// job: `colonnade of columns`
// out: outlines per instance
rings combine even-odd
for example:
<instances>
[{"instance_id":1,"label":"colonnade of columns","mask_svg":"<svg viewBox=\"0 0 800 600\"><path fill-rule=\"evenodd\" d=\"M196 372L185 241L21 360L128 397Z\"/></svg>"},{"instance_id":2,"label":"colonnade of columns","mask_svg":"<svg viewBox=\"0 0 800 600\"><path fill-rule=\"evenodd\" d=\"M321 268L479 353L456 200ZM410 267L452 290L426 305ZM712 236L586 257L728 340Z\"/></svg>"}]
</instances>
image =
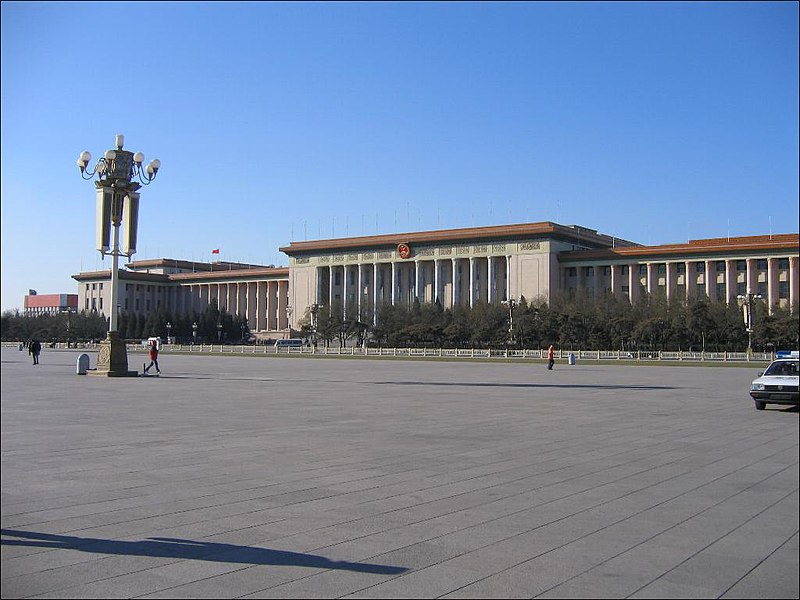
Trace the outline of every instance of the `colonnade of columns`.
<instances>
[{"instance_id":1,"label":"colonnade of columns","mask_svg":"<svg viewBox=\"0 0 800 600\"><path fill-rule=\"evenodd\" d=\"M359 318L368 312L374 315L376 306L385 302L393 304L412 304L415 299L422 303L432 303L437 301L446 308L461 304L472 306L478 301L497 303L511 297L510 284L511 256L489 256L426 260L422 259L399 262L376 262L322 266L316 268L316 303L324 305L333 305L336 301L341 303L345 314L356 314Z\"/></svg>"},{"instance_id":2,"label":"colonnade of columns","mask_svg":"<svg viewBox=\"0 0 800 600\"><path fill-rule=\"evenodd\" d=\"M176 290L174 309L178 312L202 311L210 304L215 303L220 310L246 318L249 328L253 331L279 331L289 328L289 318L287 314L288 298L288 279L268 281L234 282L221 282L190 284L184 284Z\"/></svg>"},{"instance_id":3,"label":"colonnade of columns","mask_svg":"<svg viewBox=\"0 0 800 600\"><path fill-rule=\"evenodd\" d=\"M711 302L735 302L738 295L748 293L761 294L771 308L781 300L780 285L784 282L788 289L784 296L790 307L800 300L798 265L798 256L783 258L718 259L660 262L633 262L629 264L592 265L593 275L590 279L581 273L585 266L577 267L576 287L592 287L595 291L605 289L614 294L627 293L631 302L635 301L644 290L651 294L662 292L669 299L680 293L685 298L695 298L705 294ZM788 268L778 265L781 260L788 261ZM766 268L759 268L758 261L766 261ZM745 268L740 268L743 261Z\"/></svg>"}]
</instances>

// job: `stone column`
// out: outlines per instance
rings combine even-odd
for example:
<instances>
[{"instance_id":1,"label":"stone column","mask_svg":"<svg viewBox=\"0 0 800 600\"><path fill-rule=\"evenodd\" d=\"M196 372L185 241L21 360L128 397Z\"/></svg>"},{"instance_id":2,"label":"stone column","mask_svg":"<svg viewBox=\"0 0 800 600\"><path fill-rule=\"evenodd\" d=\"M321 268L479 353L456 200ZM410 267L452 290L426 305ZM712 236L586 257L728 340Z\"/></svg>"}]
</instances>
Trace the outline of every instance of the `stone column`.
<instances>
[{"instance_id":1,"label":"stone column","mask_svg":"<svg viewBox=\"0 0 800 600\"><path fill-rule=\"evenodd\" d=\"M767 274L768 304L770 314L773 314L773 307L779 302L778 290L779 272L777 266L778 259L774 258L769 258L767 263L768 267Z\"/></svg>"},{"instance_id":2,"label":"stone column","mask_svg":"<svg viewBox=\"0 0 800 600\"><path fill-rule=\"evenodd\" d=\"M495 283L494 261L492 255L487 258L487 302L494 305L496 296Z\"/></svg>"},{"instance_id":3,"label":"stone column","mask_svg":"<svg viewBox=\"0 0 800 600\"><path fill-rule=\"evenodd\" d=\"M253 282L244 282L244 315L249 329L253 329L254 325L251 318L254 314L255 300L254 294L252 290Z\"/></svg>"},{"instance_id":4,"label":"stone column","mask_svg":"<svg viewBox=\"0 0 800 600\"><path fill-rule=\"evenodd\" d=\"M747 293L757 294L758 289L757 268L757 259L749 258L746 261L746 289Z\"/></svg>"},{"instance_id":5,"label":"stone column","mask_svg":"<svg viewBox=\"0 0 800 600\"><path fill-rule=\"evenodd\" d=\"M334 269L333 265L328 266L329 274L329 293L328 306L332 308L334 300L334 286L335 282Z\"/></svg>"},{"instance_id":6,"label":"stone column","mask_svg":"<svg viewBox=\"0 0 800 600\"><path fill-rule=\"evenodd\" d=\"M378 286L378 264L376 261L373 265L373 305L373 325L377 325L377 308Z\"/></svg>"},{"instance_id":7,"label":"stone column","mask_svg":"<svg viewBox=\"0 0 800 600\"><path fill-rule=\"evenodd\" d=\"M391 263L391 304L395 306L396 300L397 276L397 268L396 264L393 260Z\"/></svg>"},{"instance_id":8,"label":"stone column","mask_svg":"<svg viewBox=\"0 0 800 600\"><path fill-rule=\"evenodd\" d=\"M440 287L441 279L440 277L441 261L440 259L434 259L434 283L433 302L440 301L443 305L445 301L441 297Z\"/></svg>"},{"instance_id":9,"label":"stone column","mask_svg":"<svg viewBox=\"0 0 800 600\"><path fill-rule=\"evenodd\" d=\"M511 269L510 271L511 256L506 254L506 299L509 300L512 298L511 293Z\"/></svg>"},{"instance_id":10,"label":"stone column","mask_svg":"<svg viewBox=\"0 0 800 600\"><path fill-rule=\"evenodd\" d=\"M259 331L266 329L266 297L267 281L262 281L257 283L257 289L256 330Z\"/></svg>"},{"instance_id":11,"label":"stone column","mask_svg":"<svg viewBox=\"0 0 800 600\"><path fill-rule=\"evenodd\" d=\"M649 295L655 295L657 291L657 263L647 263L647 290Z\"/></svg>"},{"instance_id":12,"label":"stone column","mask_svg":"<svg viewBox=\"0 0 800 600\"><path fill-rule=\"evenodd\" d=\"M593 283L594 292L593 293L595 298L599 298L603 296L602 275L602 270L604 267L599 265L595 265L593 269L594 272Z\"/></svg>"},{"instance_id":13,"label":"stone column","mask_svg":"<svg viewBox=\"0 0 800 600\"><path fill-rule=\"evenodd\" d=\"M696 285L697 275L696 270L692 261L685 261L686 295L686 300L696 297Z\"/></svg>"},{"instance_id":14,"label":"stone column","mask_svg":"<svg viewBox=\"0 0 800 600\"><path fill-rule=\"evenodd\" d=\"M420 264L419 260L414 259L415 273L415 283L414 296L420 303L424 303L424 290L422 287L420 277Z\"/></svg>"},{"instance_id":15,"label":"stone column","mask_svg":"<svg viewBox=\"0 0 800 600\"><path fill-rule=\"evenodd\" d=\"M288 320L286 312L286 308L288 304L288 282L279 281L277 287L278 300L277 313L278 329L280 330L287 329L291 325Z\"/></svg>"},{"instance_id":16,"label":"stone column","mask_svg":"<svg viewBox=\"0 0 800 600\"><path fill-rule=\"evenodd\" d=\"M342 282L341 289L343 318L347 315L348 300L348 265L342 265Z\"/></svg>"},{"instance_id":17,"label":"stone column","mask_svg":"<svg viewBox=\"0 0 800 600\"><path fill-rule=\"evenodd\" d=\"M677 263L671 262L666 262L666 298L669 302L674 295L677 282Z\"/></svg>"},{"instance_id":18,"label":"stone column","mask_svg":"<svg viewBox=\"0 0 800 600\"><path fill-rule=\"evenodd\" d=\"M725 262L726 268L725 272L726 296L726 303L730 303L736 299L737 294L736 269L736 261L731 259L726 259Z\"/></svg>"},{"instance_id":19,"label":"stone column","mask_svg":"<svg viewBox=\"0 0 800 600\"><path fill-rule=\"evenodd\" d=\"M363 284L362 269L363 265L358 264L356 265L358 272L357 283L358 287L357 304L357 317L359 321L361 320L362 310L362 297L364 292L363 288Z\"/></svg>"},{"instance_id":20,"label":"stone column","mask_svg":"<svg viewBox=\"0 0 800 600\"><path fill-rule=\"evenodd\" d=\"M611 294L615 296L619 294L621 278L620 265L613 264L611 265L610 280Z\"/></svg>"},{"instance_id":21,"label":"stone column","mask_svg":"<svg viewBox=\"0 0 800 600\"><path fill-rule=\"evenodd\" d=\"M705 263L705 274L704 278L706 291L706 294L710 302L716 302L716 261L706 260Z\"/></svg>"},{"instance_id":22,"label":"stone column","mask_svg":"<svg viewBox=\"0 0 800 600\"><path fill-rule=\"evenodd\" d=\"M475 303L475 290L476 286L475 277L475 258L470 256L469 261L469 306L473 307Z\"/></svg>"},{"instance_id":23,"label":"stone column","mask_svg":"<svg viewBox=\"0 0 800 600\"><path fill-rule=\"evenodd\" d=\"M629 264L628 272L629 286L629 300L632 305L638 299L639 295L640 280L639 271L639 263Z\"/></svg>"},{"instance_id":24,"label":"stone column","mask_svg":"<svg viewBox=\"0 0 800 600\"><path fill-rule=\"evenodd\" d=\"M276 314L276 303L275 288L276 282L272 281L268 281L266 285L265 299L266 301L266 320L267 324L266 326L267 330L272 331L277 330L277 324L275 316Z\"/></svg>"},{"instance_id":25,"label":"stone column","mask_svg":"<svg viewBox=\"0 0 800 600\"><path fill-rule=\"evenodd\" d=\"M237 315L245 317L246 320L248 316L247 305L247 301L249 282L240 282L236 284L237 304Z\"/></svg>"},{"instance_id":26,"label":"stone column","mask_svg":"<svg viewBox=\"0 0 800 600\"><path fill-rule=\"evenodd\" d=\"M458 300L460 300L458 291L457 286L457 258L451 259L452 268L451 289L451 293L452 299L451 306L454 307L456 306Z\"/></svg>"}]
</instances>

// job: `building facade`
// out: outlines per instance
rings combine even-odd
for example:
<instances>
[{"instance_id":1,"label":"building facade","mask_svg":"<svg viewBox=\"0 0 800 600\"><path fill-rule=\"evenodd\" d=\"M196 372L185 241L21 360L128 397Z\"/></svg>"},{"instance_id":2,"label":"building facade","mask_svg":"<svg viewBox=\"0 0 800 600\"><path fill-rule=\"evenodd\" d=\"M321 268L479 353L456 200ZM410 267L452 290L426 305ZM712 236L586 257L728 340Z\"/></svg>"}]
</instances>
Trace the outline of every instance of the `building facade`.
<instances>
[{"instance_id":1,"label":"building facade","mask_svg":"<svg viewBox=\"0 0 800 600\"><path fill-rule=\"evenodd\" d=\"M374 321L381 303L403 304L440 302L445 308L479 302L498 303L522 297L550 302L556 292L621 295L633 303L647 293L688 299L706 297L713 302L733 302L740 294L759 294L770 307L796 308L798 303L798 259L800 236L793 234L693 240L683 244L645 246L603 234L589 228L544 222L536 223L294 242L280 250L290 258L288 268L232 263L199 263L170 259L133 261L121 273L120 311L146 314L163 308L175 312L202 311L210 304L247 319L251 331L264 337L287 336L314 305L339 306L348 317ZM73 275L79 285L79 309L108 314L110 270Z\"/></svg>"},{"instance_id":2,"label":"building facade","mask_svg":"<svg viewBox=\"0 0 800 600\"><path fill-rule=\"evenodd\" d=\"M645 293L660 295L669 299L676 297L686 300L706 297L711 302L736 302L737 297L752 293L760 296L771 309L796 307L800 297L798 293L798 234L782 234L778 235L693 240L684 244L612 249L584 252L568 252L560 256L562 287L567 290L582 288L591 296L606 293L625 296L632 302Z\"/></svg>"},{"instance_id":3,"label":"building facade","mask_svg":"<svg viewBox=\"0 0 800 600\"><path fill-rule=\"evenodd\" d=\"M44 314L56 315L62 312L78 312L78 295L74 294L43 294L31 293L24 297L23 312L25 316L36 316Z\"/></svg>"},{"instance_id":4,"label":"building facade","mask_svg":"<svg viewBox=\"0 0 800 600\"><path fill-rule=\"evenodd\" d=\"M134 313L146 315L163 309L173 313L202 312L212 303L220 310L246 318L251 332L286 335L289 330L288 299L288 269L269 266L224 262L200 263L171 259L155 259L129 262L119 273L120 289L118 310L122 313ZM78 302L80 310L95 311L108 317L110 308L110 270L79 273L73 277L78 283Z\"/></svg>"}]
</instances>

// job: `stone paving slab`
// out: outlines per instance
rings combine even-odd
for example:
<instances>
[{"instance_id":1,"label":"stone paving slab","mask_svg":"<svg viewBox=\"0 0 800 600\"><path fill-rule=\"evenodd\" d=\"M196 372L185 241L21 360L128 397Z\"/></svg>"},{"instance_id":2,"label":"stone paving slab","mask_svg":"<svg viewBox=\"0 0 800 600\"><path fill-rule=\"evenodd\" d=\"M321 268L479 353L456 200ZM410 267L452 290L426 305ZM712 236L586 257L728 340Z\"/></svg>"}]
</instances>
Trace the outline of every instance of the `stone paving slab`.
<instances>
[{"instance_id":1,"label":"stone paving slab","mask_svg":"<svg viewBox=\"0 0 800 600\"><path fill-rule=\"evenodd\" d=\"M558 365L550 372L541 364L162 354L162 377L111 379L75 375L78 351L44 349L39 367L15 348L2 348L2 598L321 598L742 597L798 598L798 409L775 406L757 412L746 392L760 365L738 368L708 366Z\"/></svg>"}]
</instances>

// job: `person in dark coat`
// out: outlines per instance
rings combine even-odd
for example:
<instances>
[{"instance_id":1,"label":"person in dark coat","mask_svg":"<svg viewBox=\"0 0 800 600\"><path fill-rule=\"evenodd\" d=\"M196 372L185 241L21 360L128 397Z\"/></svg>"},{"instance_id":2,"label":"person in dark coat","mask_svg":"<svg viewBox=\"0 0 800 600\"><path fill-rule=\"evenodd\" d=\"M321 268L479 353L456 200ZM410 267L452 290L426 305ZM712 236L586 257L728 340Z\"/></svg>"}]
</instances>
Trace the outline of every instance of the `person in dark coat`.
<instances>
[{"instance_id":1,"label":"person in dark coat","mask_svg":"<svg viewBox=\"0 0 800 600\"><path fill-rule=\"evenodd\" d=\"M42 349L41 343L35 339L30 342L29 347L29 353L33 358L33 365L39 365L39 356L41 352L41 347Z\"/></svg>"}]
</instances>

